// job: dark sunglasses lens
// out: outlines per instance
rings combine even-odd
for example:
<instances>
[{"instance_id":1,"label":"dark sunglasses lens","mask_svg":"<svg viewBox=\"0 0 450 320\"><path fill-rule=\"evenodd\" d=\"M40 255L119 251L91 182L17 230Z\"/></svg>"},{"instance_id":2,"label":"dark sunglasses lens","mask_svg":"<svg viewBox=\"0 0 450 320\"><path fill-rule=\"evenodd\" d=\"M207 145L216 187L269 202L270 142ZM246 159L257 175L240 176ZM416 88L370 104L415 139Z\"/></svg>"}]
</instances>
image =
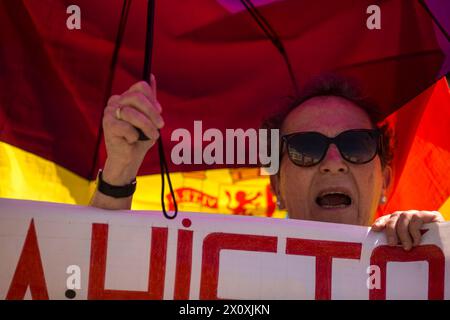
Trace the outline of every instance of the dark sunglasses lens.
<instances>
[{"instance_id":1,"label":"dark sunglasses lens","mask_svg":"<svg viewBox=\"0 0 450 320\"><path fill-rule=\"evenodd\" d=\"M366 163L372 160L375 156L377 152L378 140L378 136L375 131L371 131L350 131L342 134L340 137L338 142L340 151L343 157L348 161L355 164L359 164Z\"/></svg>"},{"instance_id":2,"label":"dark sunglasses lens","mask_svg":"<svg viewBox=\"0 0 450 320\"><path fill-rule=\"evenodd\" d=\"M313 133L299 133L301 134L294 135L288 138L287 145L288 153L291 161L297 165L302 166L311 166L316 164L320 162L323 156L327 149L327 143L326 138L319 134Z\"/></svg>"}]
</instances>

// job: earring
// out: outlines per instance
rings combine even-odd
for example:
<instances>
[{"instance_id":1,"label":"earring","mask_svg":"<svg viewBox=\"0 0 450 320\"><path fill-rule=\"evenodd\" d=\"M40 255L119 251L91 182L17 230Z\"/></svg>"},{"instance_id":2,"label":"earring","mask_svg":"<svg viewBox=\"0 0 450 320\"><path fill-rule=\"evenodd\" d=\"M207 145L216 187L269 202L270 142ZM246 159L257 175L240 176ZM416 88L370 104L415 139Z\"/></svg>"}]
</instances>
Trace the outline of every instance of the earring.
<instances>
[{"instance_id":1,"label":"earring","mask_svg":"<svg viewBox=\"0 0 450 320\"><path fill-rule=\"evenodd\" d=\"M276 201L276 205L279 210L284 210L284 208L285 210L284 205L282 205L282 203L279 196L278 196Z\"/></svg>"},{"instance_id":2,"label":"earring","mask_svg":"<svg viewBox=\"0 0 450 320\"><path fill-rule=\"evenodd\" d=\"M382 204L385 204L387 201L387 197L384 195L383 195L380 200L381 205Z\"/></svg>"}]
</instances>

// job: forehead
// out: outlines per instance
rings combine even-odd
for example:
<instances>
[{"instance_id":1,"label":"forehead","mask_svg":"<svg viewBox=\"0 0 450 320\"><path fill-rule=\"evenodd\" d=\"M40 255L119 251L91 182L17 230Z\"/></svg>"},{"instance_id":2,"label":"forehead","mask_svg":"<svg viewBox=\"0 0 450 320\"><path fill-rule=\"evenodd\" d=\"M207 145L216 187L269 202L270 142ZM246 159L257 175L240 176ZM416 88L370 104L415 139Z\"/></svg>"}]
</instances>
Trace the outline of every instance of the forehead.
<instances>
[{"instance_id":1,"label":"forehead","mask_svg":"<svg viewBox=\"0 0 450 320\"><path fill-rule=\"evenodd\" d=\"M304 102L291 111L285 119L282 126L282 133L285 134L304 131L314 131L322 133L328 136L335 136L341 132L352 129L368 129L373 128L370 118L366 111L352 102L344 98L335 96L321 96L314 97Z\"/></svg>"}]
</instances>

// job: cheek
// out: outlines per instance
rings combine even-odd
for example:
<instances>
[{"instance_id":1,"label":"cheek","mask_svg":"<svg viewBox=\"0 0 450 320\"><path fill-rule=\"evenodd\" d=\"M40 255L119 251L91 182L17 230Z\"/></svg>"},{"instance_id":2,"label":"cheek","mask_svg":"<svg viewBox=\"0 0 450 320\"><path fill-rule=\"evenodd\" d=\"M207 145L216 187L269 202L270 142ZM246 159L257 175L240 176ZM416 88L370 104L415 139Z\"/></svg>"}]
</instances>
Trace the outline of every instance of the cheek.
<instances>
[{"instance_id":1,"label":"cheek","mask_svg":"<svg viewBox=\"0 0 450 320\"><path fill-rule=\"evenodd\" d=\"M283 161L281 165L280 178L280 191L285 201L290 202L294 201L304 203L311 185L312 177L311 169L298 167L290 162Z\"/></svg>"},{"instance_id":2,"label":"cheek","mask_svg":"<svg viewBox=\"0 0 450 320\"><path fill-rule=\"evenodd\" d=\"M382 185L382 176L381 165L378 163L374 163L364 168L360 168L363 170L359 170L357 175L354 179L357 181L359 190L361 194L361 198L362 202L374 202L377 197L380 194Z\"/></svg>"}]
</instances>

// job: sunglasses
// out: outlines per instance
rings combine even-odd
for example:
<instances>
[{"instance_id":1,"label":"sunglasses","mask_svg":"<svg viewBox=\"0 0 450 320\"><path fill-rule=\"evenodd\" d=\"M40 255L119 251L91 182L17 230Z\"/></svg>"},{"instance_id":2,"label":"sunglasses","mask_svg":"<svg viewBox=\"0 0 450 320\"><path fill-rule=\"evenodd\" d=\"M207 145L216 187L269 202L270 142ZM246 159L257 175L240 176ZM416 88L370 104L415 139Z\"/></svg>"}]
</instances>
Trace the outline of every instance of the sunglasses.
<instances>
[{"instance_id":1,"label":"sunglasses","mask_svg":"<svg viewBox=\"0 0 450 320\"><path fill-rule=\"evenodd\" d=\"M323 160L331 143L336 145L343 159L353 164L364 164L369 162L375 158L381 147L381 135L378 129L355 129L342 132L333 139L317 132L299 132L281 136L281 152L283 152L283 143L286 143L289 159L296 165L306 167L317 165Z\"/></svg>"}]
</instances>

